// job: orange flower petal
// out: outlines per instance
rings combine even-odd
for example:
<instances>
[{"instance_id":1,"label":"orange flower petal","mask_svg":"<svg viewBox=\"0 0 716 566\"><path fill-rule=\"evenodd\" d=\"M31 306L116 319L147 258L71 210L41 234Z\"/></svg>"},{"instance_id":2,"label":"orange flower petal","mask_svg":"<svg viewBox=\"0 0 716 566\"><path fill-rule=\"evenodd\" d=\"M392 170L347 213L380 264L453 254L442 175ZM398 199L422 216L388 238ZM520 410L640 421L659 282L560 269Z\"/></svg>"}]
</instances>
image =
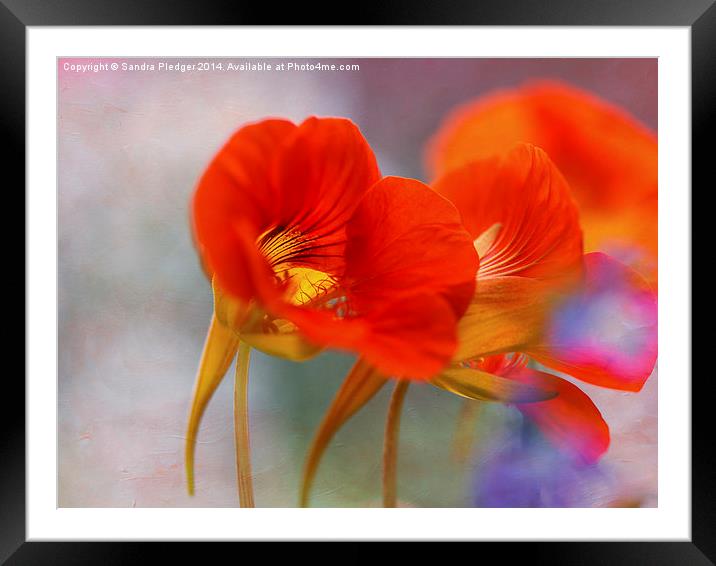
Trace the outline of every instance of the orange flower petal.
<instances>
[{"instance_id":1,"label":"orange flower petal","mask_svg":"<svg viewBox=\"0 0 716 566\"><path fill-rule=\"evenodd\" d=\"M592 463L598 460L607 449L610 442L609 429L600 412L588 396L572 383L553 375L528 368L519 368L509 372L505 377L525 384L547 388L557 392L557 396L549 400L534 403L516 404L517 408L534 422L546 436L555 443L572 451L586 463Z\"/></svg>"},{"instance_id":2,"label":"orange flower petal","mask_svg":"<svg viewBox=\"0 0 716 566\"><path fill-rule=\"evenodd\" d=\"M577 210L566 181L542 149L521 143L502 156L474 161L440 178L435 184L435 189L452 201L461 213L466 227L482 251L479 276L512 275L542 279L562 278L579 270L582 254L582 239Z\"/></svg>"},{"instance_id":3,"label":"orange flower petal","mask_svg":"<svg viewBox=\"0 0 716 566\"><path fill-rule=\"evenodd\" d=\"M469 235L462 226L457 210L445 199L418 181L391 177L380 181L366 194L348 225L347 270L339 283L346 291L347 301L335 305L331 311L308 308L289 307L282 314L298 325L308 338L317 343L358 351L382 373L399 377L423 379L432 376L448 363L457 346L456 326L458 318L466 309L473 295L478 259Z\"/></svg>"},{"instance_id":4,"label":"orange flower petal","mask_svg":"<svg viewBox=\"0 0 716 566\"><path fill-rule=\"evenodd\" d=\"M311 341L325 346L359 352L364 359L383 373L398 378L427 379L441 370L449 361L455 350L457 342L456 330L457 320L448 303L436 295L412 295L380 306L374 305L372 310L360 312L353 318L340 319L329 311L289 306L284 315L295 323L303 334Z\"/></svg>"},{"instance_id":5,"label":"orange flower petal","mask_svg":"<svg viewBox=\"0 0 716 566\"><path fill-rule=\"evenodd\" d=\"M519 142L531 143L540 147L545 147L544 141L530 105L525 102L526 97L519 91L501 90L492 94L484 96L460 106L451 112L428 143L426 154L426 162L430 177L434 179L478 159L484 159L507 151Z\"/></svg>"},{"instance_id":6,"label":"orange flower petal","mask_svg":"<svg viewBox=\"0 0 716 566\"><path fill-rule=\"evenodd\" d=\"M237 131L217 154L204 173L195 192L192 208L195 238L208 273L215 276L220 287L238 298L248 301L254 297L256 288L263 286L270 275L270 270L256 248L255 240L267 224L271 221L270 214L274 197L270 179L272 162L279 147L296 129L296 125L284 120L266 120L259 123L246 126Z\"/></svg>"},{"instance_id":7,"label":"orange flower petal","mask_svg":"<svg viewBox=\"0 0 716 566\"><path fill-rule=\"evenodd\" d=\"M385 304L395 297L410 294L438 294L448 302L458 318L464 313L473 295L479 259L454 205L426 185L416 180L397 177L385 177L375 185L361 202L348 227L349 244L346 253L349 265L343 283L354 298L358 308L375 304Z\"/></svg>"},{"instance_id":8,"label":"orange flower petal","mask_svg":"<svg viewBox=\"0 0 716 566\"><path fill-rule=\"evenodd\" d=\"M374 153L355 124L345 118L318 118L312 117L303 122L294 135L280 152L276 163L273 177L277 201L273 204L278 210L273 222L280 227L290 227L301 234L303 251L293 260L303 266L335 274L344 268L345 227L361 199L371 186L381 178Z\"/></svg>"},{"instance_id":9,"label":"orange flower petal","mask_svg":"<svg viewBox=\"0 0 716 566\"><path fill-rule=\"evenodd\" d=\"M585 256L586 275L583 287L567 297L552 313L549 328L540 344L527 349L528 354L547 366L593 384L620 390L639 391L654 369L657 357L657 299L646 280L633 270L601 253L592 253Z\"/></svg>"},{"instance_id":10,"label":"orange flower petal","mask_svg":"<svg viewBox=\"0 0 716 566\"><path fill-rule=\"evenodd\" d=\"M407 379L426 379L438 373L451 359L457 346L457 318L446 299L437 295L416 295L387 302L379 308L375 304L366 315L366 333L355 341L353 348L362 353L364 358L384 373L393 377Z\"/></svg>"},{"instance_id":11,"label":"orange flower petal","mask_svg":"<svg viewBox=\"0 0 716 566\"><path fill-rule=\"evenodd\" d=\"M657 136L622 110L584 91L555 83L535 84L526 94L531 100L541 131L545 133L545 149L573 185L579 202L587 206L610 207L639 201L657 192Z\"/></svg>"}]
</instances>

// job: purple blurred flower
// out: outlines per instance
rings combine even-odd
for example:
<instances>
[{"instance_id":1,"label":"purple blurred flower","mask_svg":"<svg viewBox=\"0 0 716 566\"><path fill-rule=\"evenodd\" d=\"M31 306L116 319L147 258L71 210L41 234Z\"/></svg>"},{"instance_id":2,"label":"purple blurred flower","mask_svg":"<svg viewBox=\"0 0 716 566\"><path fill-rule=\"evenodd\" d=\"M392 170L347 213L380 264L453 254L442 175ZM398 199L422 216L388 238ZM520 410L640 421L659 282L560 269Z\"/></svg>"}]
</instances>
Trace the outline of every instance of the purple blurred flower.
<instances>
[{"instance_id":1,"label":"purple blurred flower","mask_svg":"<svg viewBox=\"0 0 716 566\"><path fill-rule=\"evenodd\" d=\"M547 441L530 421L524 419L520 433L510 437L494 438L484 447L483 456L477 466L473 477L472 500L475 507L503 508L516 507L591 507L607 490L610 480L598 464L585 465Z\"/></svg>"}]
</instances>

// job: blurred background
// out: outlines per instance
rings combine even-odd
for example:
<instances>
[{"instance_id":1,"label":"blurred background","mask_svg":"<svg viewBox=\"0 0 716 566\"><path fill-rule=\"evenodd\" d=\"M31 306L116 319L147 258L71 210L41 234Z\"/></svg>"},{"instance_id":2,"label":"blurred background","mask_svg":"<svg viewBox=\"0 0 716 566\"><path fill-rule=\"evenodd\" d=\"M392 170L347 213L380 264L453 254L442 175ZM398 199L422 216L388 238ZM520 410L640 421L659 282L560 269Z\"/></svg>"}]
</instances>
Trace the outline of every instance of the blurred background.
<instances>
[{"instance_id":1,"label":"blurred background","mask_svg":"<svg viewBox=\"0 0 716 566\"><path fill-rule=\"evenodd\" d=\"M650 128L657 130L657 60L649 59L320 59L325 63L359 64L361 70L340 72L204 71L124 71L74 72L63 65L97 63L97 59L58 60L59 339L59 507L237 507L232 420L232 371L218 390L203 419L196 454L197 495L186 495L183 461L184 433L195 374L212 308L211 288L199 265L190 234L188 208L193 189L207 163L232 132L246 122L277 115L299 122L309 115L348 117L357 123L374 150L383 173L427 180L423 167L424 145L452 107L494 90L542 78L562 79L623 107ZM398 489L400 505L425 507L650 506L657 505L657 381L655 373L638 395L579 384L594 400L612 429L612 446L598 465L584 468L555 449L512 407L482 404L469 420L470 442L455 443L462 399L428 385L414 385L408 390L401 427ZM291 507L297 504L299 479L308 443L353 359L333 351L301 365L254 353L250 373L250 418L256 506ZM389 394L387 387L341 430L326 453L312 492L312 506L380 506L382 435ZM133 63L186 62L242 63L319 62L313 59L101 60Z\"/></svg>"}]
</instances>

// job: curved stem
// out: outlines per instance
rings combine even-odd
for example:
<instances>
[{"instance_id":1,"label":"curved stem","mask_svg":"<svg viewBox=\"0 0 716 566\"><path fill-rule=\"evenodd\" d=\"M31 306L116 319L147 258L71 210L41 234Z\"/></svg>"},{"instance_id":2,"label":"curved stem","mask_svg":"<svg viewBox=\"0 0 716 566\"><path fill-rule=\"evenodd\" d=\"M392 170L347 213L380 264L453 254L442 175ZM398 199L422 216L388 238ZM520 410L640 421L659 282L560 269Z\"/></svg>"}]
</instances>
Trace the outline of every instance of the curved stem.
<instances>
[{"instance_id":1,"label":"curved stem","mask_svg":"<svg viewBox=\"0 0 716 566\"><path fill-rule=\"evenodd\" d=\"M327 411L312 441L305 463L301 484L299 503L301 507L308 507L309 493L321 459L329 443L338 430L373 397L383 387L387 380L361 357L354 365L342 384Z\"/></svg>"},{"instance_id":2,"label":"curved stem","mask_svg":"<svg viewBox=\"0 0 716 566\"><path fill-rule=\"evenodd\" d=\"M250 346L242 341L239 346L236 367L234 394L234 416L236 460L238 493L241 507L255 507L254 502L250 453L249 423L248 412L248 374L250 358Z\"/></svg>"},{"instance_id":3,"label":"curved stem","mask_svg":"<svg viewBox=\"0 0 716 566\"><path fill-rule=\"evenodd\" d=\"M408 380L401 380L397 382L390 400L385 430L384 440L383 463L383 506L387 508L396 506L397 494L397 450L401 412L404 400L409 384Z\"/></svg>"},{"instance_id":4,"label":"curved stem","mask_svg":"<svg viewBox=\"0 0 716 566\"><path fill-rule=\"evenodd\" d=\"M187 428L185 451L185 461L188 495L194 495L194 454L199 425L206 407L229 368L239 346L239 341L234 332L229 328L220 323L215 314L213 314L202 353L192 399L192 403Z\"/></svg>"}]
</instances>

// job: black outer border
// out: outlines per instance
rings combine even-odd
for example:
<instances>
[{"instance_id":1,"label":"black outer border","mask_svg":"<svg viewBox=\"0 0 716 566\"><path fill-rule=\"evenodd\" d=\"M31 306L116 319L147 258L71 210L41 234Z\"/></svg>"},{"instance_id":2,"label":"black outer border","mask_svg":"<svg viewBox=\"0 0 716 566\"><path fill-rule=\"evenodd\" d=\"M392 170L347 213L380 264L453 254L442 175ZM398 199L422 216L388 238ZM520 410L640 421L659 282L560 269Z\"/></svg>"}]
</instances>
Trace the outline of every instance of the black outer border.
<instances>
[{"instance_id":1,"label":"black outer border","mask_svg":"<svg viewBox=\"0 0 716 566\"><path fill-rule=\"evenodd\" d=\"M708 143L716 127L716 5L713 0L516 0L455 0L447 2L424 0L383 1L378 5L356 5L354 25L598 25L691 26L692 38L692 177L704 187L713 162ZM193 2L186 0L167 2L143 0L66 0L54 3L43 0L0 0L0 131L8 166L5 171L16 171L15 184L6 186L6 199L11 187L24 186L25 84L25 26L94 25L278 25L290 21L307 25L319 24L315 18L322 14L333 24L342 24L331 9L297 3L298 10L286 3L277 8L271 3L261 10L253 3L240 3L233 0ZM716 464L711 435L712 425L707 388L710 374L692 382L692 407L692 542L487 543L505 559L526 558L537 563L595 565L615 563L661 565L716 564L716 482ZM0 560L9 564L125 564L171 559L169 547L150 543L127 543L25 542L25 431L24 387L16 372L3 375L5 393L0 418ZM182 559L207 561L207 547L181 546ZM17 230L3 227L8 233L4 242L16 242Z\"/></svg>"}]
</instances>

